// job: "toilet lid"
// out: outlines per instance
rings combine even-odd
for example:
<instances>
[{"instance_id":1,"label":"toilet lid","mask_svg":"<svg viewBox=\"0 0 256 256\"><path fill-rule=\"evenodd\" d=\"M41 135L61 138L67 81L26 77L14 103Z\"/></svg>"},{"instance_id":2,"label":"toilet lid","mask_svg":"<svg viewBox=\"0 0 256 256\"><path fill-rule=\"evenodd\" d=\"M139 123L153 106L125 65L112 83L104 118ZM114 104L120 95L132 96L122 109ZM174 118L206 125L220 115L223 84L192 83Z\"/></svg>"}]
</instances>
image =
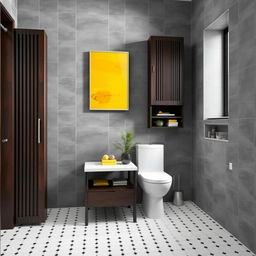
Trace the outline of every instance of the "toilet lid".
<instances>
[{"instance_id":1,"label":"toilet lid","mask_svg":"<svg viewBox=\"0 0 256 256\"><path fill-rule=\"evenodd\" d=\"M154 183L165 183L172 182L172 176L164 172L146 172L142 173L139 173L139 174L143 179L145 182Z\"/></svg>"}]
</instances>

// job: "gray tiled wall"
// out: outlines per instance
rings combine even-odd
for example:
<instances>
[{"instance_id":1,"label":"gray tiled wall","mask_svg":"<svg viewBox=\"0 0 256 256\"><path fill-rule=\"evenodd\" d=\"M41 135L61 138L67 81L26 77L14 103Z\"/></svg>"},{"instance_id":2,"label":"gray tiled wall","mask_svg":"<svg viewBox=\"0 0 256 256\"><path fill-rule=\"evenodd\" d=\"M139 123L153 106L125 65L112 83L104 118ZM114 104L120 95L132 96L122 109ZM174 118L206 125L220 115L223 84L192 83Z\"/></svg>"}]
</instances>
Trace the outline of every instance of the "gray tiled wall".
<instances>
[{"instance_id":1,"label":"gray tiled wall","mask_svg":"<svg viewBox=\"0 0 256 256\"><path fill-rule=\"evenodd\" d=\"M203 0L192 0L192 33L194 95L194 195L196 203L203 209L210 214L225 227L253 250L256 251L256 156L256 81L255 71L256 61L256 1L250 0L227 0L223 1ZM227 9L229 9L230 19L230 88L229 96L230 102L230 119L226 121L229 125L229 143L207 141L203 138L204 134L203 130L204 126L203 115L203 29L206 27ZM228 163L233 162L233 171L228 171Z\"/></svg>"},{"instance_id":2,"label":"gray tiled wall","mask_svg":"<svg viewBox=\"0 0 256 256\"><path fill-rule=\"evenodd\" d=\"M121 156L112 145L120 138L121 131L130 130L135 132L136 140L143 143L164 143L166 147L165 155L166 165L166 171L172 174L181 172L182 178L182 184L187 200L192 198L192 118L191 79L190 64L191 59L190 38L190 13L191 3L166 0L53 0L18 0L18 15L19 27L26 28L40 28L45 29L48 35L48 68L49 72L48 79L48 197L49 207L74 206L83 205L84 190L83 167L84 161L99 160L102 154L111 153ZM185 127L181 129L147 129L147 40L150 35L168 35L185 37L185 120ZM88 54L89 50L126 50L130 52L130 110L126 112L89 112L88 107ZM171 192L165 199L170 200Z\"/></svg>"}]
</instances>

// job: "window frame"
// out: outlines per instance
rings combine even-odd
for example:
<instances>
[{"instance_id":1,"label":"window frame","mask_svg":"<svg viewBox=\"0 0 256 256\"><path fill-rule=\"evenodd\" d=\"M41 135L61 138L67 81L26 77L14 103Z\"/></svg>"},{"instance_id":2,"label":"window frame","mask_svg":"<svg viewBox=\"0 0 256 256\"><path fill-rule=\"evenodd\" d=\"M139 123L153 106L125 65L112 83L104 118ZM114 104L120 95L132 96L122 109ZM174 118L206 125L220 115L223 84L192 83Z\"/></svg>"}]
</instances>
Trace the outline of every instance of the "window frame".
<instances>
[{"instance_id":1,"label":"window frame","mask_svg":"<svg viewBox=\"0 0 256 256\"><path fill-rule=\"evenodd\" d=\"M229 27L226 27L223 31L223 116L224 118L229 116Z\"/></svg>"}]
</instances>

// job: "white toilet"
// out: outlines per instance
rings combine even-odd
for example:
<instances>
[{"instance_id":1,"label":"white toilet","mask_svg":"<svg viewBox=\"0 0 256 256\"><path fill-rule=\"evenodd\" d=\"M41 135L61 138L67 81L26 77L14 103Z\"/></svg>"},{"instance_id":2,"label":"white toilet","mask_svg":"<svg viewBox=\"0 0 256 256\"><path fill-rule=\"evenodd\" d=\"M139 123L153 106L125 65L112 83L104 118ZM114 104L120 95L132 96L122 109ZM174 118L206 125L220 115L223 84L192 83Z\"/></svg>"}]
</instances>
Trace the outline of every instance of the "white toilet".
<instances>
[{"instance_id":1,"label":"white toilet","mask_svg":"<svg viewBox=\"0 0 256 256\"><path fill-rule=\"evenodd\" d=\"M138 177L138 181L143 191L143 199L142 204L145 215L149 218L158 219L162 218L164 214L163 201L163 196L167 194L172 184L172 176L164 172L164 145L160 144L138 144L136 150L137 155Z\"/></svg>"}]
</instances>

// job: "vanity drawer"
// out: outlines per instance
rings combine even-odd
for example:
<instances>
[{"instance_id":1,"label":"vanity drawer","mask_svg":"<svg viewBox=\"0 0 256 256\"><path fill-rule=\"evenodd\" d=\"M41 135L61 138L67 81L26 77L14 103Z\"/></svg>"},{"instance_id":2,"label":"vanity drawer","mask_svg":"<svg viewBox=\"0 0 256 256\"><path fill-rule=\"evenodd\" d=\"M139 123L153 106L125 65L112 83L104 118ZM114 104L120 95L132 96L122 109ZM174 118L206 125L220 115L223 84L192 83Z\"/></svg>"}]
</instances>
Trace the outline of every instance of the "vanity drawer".
<instances>
[{"instance_id":1,"label":"vanity drawer","mask_svg":"<svg viewBox=\"0 0 256 256\"><path fill-rule=\"evenodd\" d=\"M88 207L95 207L114 206L126 206L130 205L134 203L134 189L128 189L124 188L122 189L118 189L98 190L89 190L88 193Z\"/></svg>"}]
</instances>

